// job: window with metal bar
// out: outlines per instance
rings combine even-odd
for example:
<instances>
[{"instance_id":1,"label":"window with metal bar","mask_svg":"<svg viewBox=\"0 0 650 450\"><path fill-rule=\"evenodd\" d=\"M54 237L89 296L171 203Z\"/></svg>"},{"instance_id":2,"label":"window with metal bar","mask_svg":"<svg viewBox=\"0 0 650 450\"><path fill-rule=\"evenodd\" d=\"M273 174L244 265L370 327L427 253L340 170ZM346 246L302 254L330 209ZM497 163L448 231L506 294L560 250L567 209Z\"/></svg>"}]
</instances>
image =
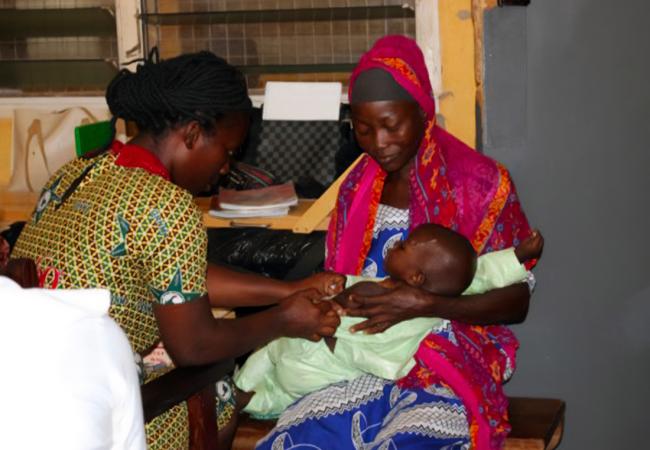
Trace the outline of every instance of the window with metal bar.
<instances>
[{"instance_id":1,"label":"window with metal bar","mask_svg":"<svg viewBox=\"0 0 650 450\"><path fill-rule=\"evenodd\" d=\"M0 95L12 95L96 93L103 93L106 85L117 71L117 42L115 16L115 1L109 0L0 0Z\"/></svg>"},{"instance_id":2,"label":"window with metal bar","mask_svg":"<svg viewBox=\"0 0 650 450\"><path fill-rule=\"evenodd\" d=\"M249 87L253 92L262 88L267 80L346 81L359 56L370 47L377 38L389 34L402 34L415 37L415 0L165 0L144 0L142 10L142 18L145 40L145 51L157 45L163 58L206 49L214 52L240 68L247 76Z\"/></svg>"}]
</instances>

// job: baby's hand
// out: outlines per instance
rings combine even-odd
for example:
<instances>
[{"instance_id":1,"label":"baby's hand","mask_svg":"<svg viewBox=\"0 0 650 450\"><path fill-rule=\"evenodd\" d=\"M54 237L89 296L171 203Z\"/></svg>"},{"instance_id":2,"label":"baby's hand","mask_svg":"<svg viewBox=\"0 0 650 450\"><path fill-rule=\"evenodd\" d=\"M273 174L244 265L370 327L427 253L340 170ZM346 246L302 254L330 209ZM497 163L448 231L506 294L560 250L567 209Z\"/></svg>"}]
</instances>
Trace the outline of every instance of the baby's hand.
<instances>
[{"instance_id":1,"label":"baby's hand","mask_svg":"<svg viewBox=\"0 0 650 450\"><path fill-rule=\"evenodd\" d=\"M515 254L520 263L524 263L530 260L540 258L543 250L544 242L544 238L538 230L533 230L532 234L518 245L515 249Z\"/></svg>"},{"instance_id":2,"label":"baby's hand","mask_svg":"<svg viewBox=\"0 0 650 450\"><path fill-rule=\"evenodd\" d=\"M350 308L354 308L359 306L359 304L353 300L352 293L355 292L351 289L347 289L330 300L335 305L334 308L340 316L346 315L346 309Z\"/></svg>"},{"instance_id":3,"label":"baby's hand","mask_svg":"<svg viewBox=\"0 0 650 450\"><path fill-rule=\"evenodd\" d=\"M320 272L302 280L296 282L296 286L297 290L301 290L313 288L317 290L323 297L327 297L335 295L343 291L345 285L346 277L342 275L332 272Z\"/></svg>"},{"instance_id":4,"label":"baby's hand","mask_svg":"<svg viewBox=\"0 0 650 450\"><path fill-rule=\"evenodd\" d=\"M387 280L380 282L363 281L355 284L344 291L331 300L345 310L350 309L355 309L363 305L356 298L356 296L364 296L368 295L373 296L383 294L388 290L388 286L383 285L389 280ZM344 315L346 311L336 310L340 315Z\"/></svg>"}]
</instances>

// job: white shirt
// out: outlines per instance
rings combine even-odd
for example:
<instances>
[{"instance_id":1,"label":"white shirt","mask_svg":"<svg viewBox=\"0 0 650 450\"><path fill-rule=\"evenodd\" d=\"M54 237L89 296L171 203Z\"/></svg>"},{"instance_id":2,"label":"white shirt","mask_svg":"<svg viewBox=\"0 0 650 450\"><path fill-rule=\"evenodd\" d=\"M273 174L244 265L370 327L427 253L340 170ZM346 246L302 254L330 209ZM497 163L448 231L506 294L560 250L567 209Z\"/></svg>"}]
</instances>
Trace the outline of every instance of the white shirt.
<instances>
[{"instance_id":1,"label":"white shirt","mask_svg":"<svg viewBox=\"0 0 650 450\"><path fill-rule=\"evenodd\" d=\"M140 390L132 350L123 331L108 315L111 294L105 290L57 290L23 289L6 277L0 277L0 357L2 361L0 376L0 449L138 449L146 449Z\"/></svg>"}]
</instances>

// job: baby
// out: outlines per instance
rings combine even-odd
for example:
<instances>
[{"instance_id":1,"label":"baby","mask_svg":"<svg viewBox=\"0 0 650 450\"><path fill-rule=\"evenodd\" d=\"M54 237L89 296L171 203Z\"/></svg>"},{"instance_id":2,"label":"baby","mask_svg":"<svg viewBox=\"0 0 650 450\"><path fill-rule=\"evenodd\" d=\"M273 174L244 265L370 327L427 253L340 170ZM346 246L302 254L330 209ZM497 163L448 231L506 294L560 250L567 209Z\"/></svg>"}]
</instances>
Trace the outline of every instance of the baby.
<instances>
[{"instance_id":1,"label":"baby","mask_svg":"<svg viewBox=\"0 0 650 450\"><path fill-rule=\"evenodd\" d=\"M430 332L445 327L449 322L439 318L420 318L404 321L379 334L352 333L350 328L366 319L343 316L334 338L313 342L304 339L282 338L274 341L252 354L235 377L236 387L247 392L255 392L243 411L259 418L274 418L293 402L304 395L336 382L353 379L366 373L392 380L405 376L415 364L413 357L421 340ZM527 272L522 263L540 256L543 244L543 237L537 231L517 247L491 253L478 257L469 242L462 236L455 232L435 224L427 224L416 227L405 241L401 241L388 252L384 262L389 278L377 281L369 281L360 277L348 277L347 285L354 284L333 299L344 307L355 307L351 294L376 295L396 288L403 283L421 288L436 295L451 296L475 294L521 282L527 278Z\"/></svg>"}]
</instances>

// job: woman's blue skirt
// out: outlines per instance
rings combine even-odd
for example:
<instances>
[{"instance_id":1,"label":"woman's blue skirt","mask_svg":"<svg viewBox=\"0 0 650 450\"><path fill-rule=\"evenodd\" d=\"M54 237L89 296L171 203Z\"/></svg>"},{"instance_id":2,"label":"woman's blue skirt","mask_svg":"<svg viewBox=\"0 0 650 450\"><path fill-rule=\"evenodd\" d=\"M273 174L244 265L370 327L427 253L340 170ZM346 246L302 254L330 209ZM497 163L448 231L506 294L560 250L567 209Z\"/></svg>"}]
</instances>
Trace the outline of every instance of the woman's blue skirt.
<instances>
[{"instance_id":1,"label":"woman's blue skirt","mask_svg":"<svg viewBox=\"0 0 650 450\"><path fill-rule=\"evenodd\" d=\"M436 384L425 389L407 389L398 387L395 383L369 375L365 375L350 382L338 383L308 395L297 401L284 412L273 431L257 444L257 449L280 450L315 449L326 450L386 450L409 449L469 449L469 435L465 408L451 390Z\"/></svg>"}]
</instances>

